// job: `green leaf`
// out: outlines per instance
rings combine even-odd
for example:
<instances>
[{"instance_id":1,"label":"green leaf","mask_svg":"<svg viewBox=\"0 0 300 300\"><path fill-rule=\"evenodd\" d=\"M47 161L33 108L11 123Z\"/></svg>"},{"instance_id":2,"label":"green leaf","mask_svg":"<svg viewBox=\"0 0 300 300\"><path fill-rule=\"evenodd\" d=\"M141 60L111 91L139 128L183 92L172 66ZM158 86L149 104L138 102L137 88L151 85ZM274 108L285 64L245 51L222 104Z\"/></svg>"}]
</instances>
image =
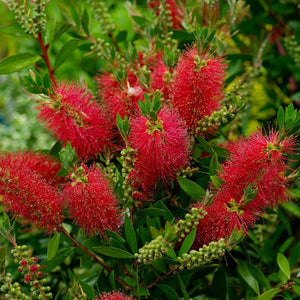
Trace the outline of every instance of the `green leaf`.
<instances>
[{"instance_id":1,"label":"green leaf","mask_svg":"<svg viewBox=\"0 0 300 300\"><path fill-rule=\"evenodd\" d=\"M279 127L280 131L284 126L284 118L285 120L284 113L284 109L280 106L278 110L277 117Z\"/></svg>"},{"instance_id":2,"label":"green leaf","mask_svg":"<svg viewBox=\"0 0 300 300\"><path fill-rule=\"evenodd\" d=\"M94 251L95 251L103 255L115 258L127 259L131 259L135 258L135 256L124 250L117 248L113 247L99 246L95 246L97 247L93 247Z\"/></svg>"},{"instance_id":3,"label":"green leaf","mask_svg":"<svg viewBox=\"0 0 300 300\"><path fill-rule=\"evenodd\" d=\"M54 68L55 69L56 69L63 64L66 60L70 58L72 53L75 51L78 46L79 42L80 41L76 39L72 39L65 44L58 53L56 57Z\"/></svg>"},{"instance_id":4,"label":"green leaf","mask_svg":"<svg viewBox=\"0 0 300 300\"><path fill-rule=\"evenodd\" d=\"M272 300L275 295L279 292L280 288L274 288L272 289L271 289L265 292L258 297L257 300Z\"/></svg>"},{"instance_id":5,"label":"green leaf","mask_svg":"<svg viewBox=\"0 0 300 300\"><path fill-rule=\"evenodd\" d=\"M161 284L157 285L158 288L163 291L163 292L166 297L165 299L174 300L180 300L180 299L178 295L174 289L170 286L165 284Z\"/></svg>"},{"instance_id":6,"label":"green leaf","mask_svg":"<svg viewBox=\"0 0 300 300\"><path fill-rule=\"evenodd\" d=\"M300 208L297 204L292 202L287 202L289 203L283 203L282 205L284 209L285 209L294 215L298 218L300 219Z\"/></svg>"},{"instance_id":7,"label":"green leaf","mask_svg":"<svg viewBox=\"0 0 300 300\"><path fill-rule=\"evenodd\" d=\"M240 260L238 262L238 267L237 265L238 271L239 273L249 286L258 294L260 293L259 285L255 278L254 278L249 270L247 265L244 261Z\"/></svg>"},{"instance_id":8,"label":"green leaf","mask_svg":"<svg viewBox=\"0 0 300 300\"><path fill-rule=\"evenodd\" d=\"M66 146L60 150L59 155L60 161L63 168L67 171L68 171L72 168L73 164L77 159L77 155L74 147L73 149L71 145L68 141L66 145Z\"/></svg>"},{"instance_id":9,"label":"green leaf","mask_svg":"<svg viewBox=\"0 0 300 300\"><path fill-rule=\"evenodd\" d=\"M31 65L41 59L42 58L38 55L34 53L24 52L25 53L20 53L6 57L0 61L0 74L7 74L20 71Z\"/></svg>"},{"instance_id":10,"label":"green leaf","mask_svg":"<svg viewBox=\"0 0 300 300\"><path fill-rule=\"evenodd\" d=\"M212 282L212 286L211 291L212 289L212 295L213 295L215 299L225 300L227 295L227 280L226 275L223 269L222 268L218 268L216 272L214 274Z\"/></svg>"},{"instance_id":11,"label":"green leaf","mask_svg":"<svg viewBox=\"0 0 300 300\"><path fill-rule=\"evenodd\" d=\"M94 299L95 297L95 292L93 287L85 282L81 280L79 280L79 284L81 285L83 291L86 295L88 298L89 299Z\"/></svg>"},{"instance_id":12,"label":"green leaf","mask_svg":"<svg viewBox=\"0 0 300 300\"><path fill-rule=\"evenodd\" d=\"M178 177L178 182L183 191L191 197L196 200L198 200L202 198L205 194L205 190L200 186L196 183L191 180L182 177Z\"/></svg>"},{"instance_id":13,"label":"green leaf","mask_svg":"<svg viewBox=\"0 0 300 300\"><path fill-rule=\"evenodd\" d=\"M178 255L179 256L181 257L184 253L187 253L190 249L195 239L196 235L196 228L194 228L186 237L183 242L180 248Z\"/></svg>"},{"instance_id":14,"label":"green leaf","mask_svg":"<svg viewBox=\"0 0 300 300\"><path fill-rule=\"evenodd\" d=\"M124 224L125 236L128 243L132 252L135 253L137 252L137 241L135 231L133 226L127 214L125 214L125 220Z\"/></svg>"},{"instance_id":15,"label":"green leaf","mask_svg":"<svg viewBox=\"0 0 300 300\"><path fill-rule=\"evenodd\" d=\"M89 16L87 10L85 9L82 15L81 22L82 28L87 35L88 37L89 35L89 27L88 29L89 23Z\"/></svg>"},{"instance_id":16,"label":"green leaf","mask_svg":"<svg viewBox=\"0 0 300 300\"><path fill-rule=\"evenodd\" d=\"M293 287L292 287L294 292L298 295L300 295L300 285L293 285Z\"/></svg>"},{"instance_id":17,"label":"green leaf","mask_svg":"<svg viewBox=\"0 0 300 300\"><path fill-rule=\"evenodd\" d=\"M65 249L57 253L55 257L45 263L46 266L41 270L45 273L49 272L53 269L59 265L73 252L74 248L67 248L69 249Z\"/></svg>"},{"instance_id":18,"label":"green leaf","mask_svg":"<svg viewBox=\"0 0 300 300\"><path fill-rule=\"evenodd\" d=\"M135 213L138 215L142 215L145 216L147 215L151 217L157 217L162 216L166 213L165 212L163 209L155 208L144 208L146 209L139 210Z\"/></svg>"},{"instance_id":19,"label":"green leaf","mask_svg":"<svg viewBox=\"0 0 300 300\"><path fill-rule=\"evenodd\" d=\"M212 182L217 189L219 189L219 188L223 181L217 176L210 176L210 178Z\"/></svg>"},{"instance_id":20,"label":"green leaf","mask_svg":"<svg viewBox=\"0 0 300 300\"><path fill-rule=\"evenodd\" d=\"M150 294L148 290L146 288L142 287L138 287L138 288L130 293L130 295L137 296L150 296Z\"/></svg>"},{"instance_id":21,"label":"green leaf","mask_svg":"<svg viewBox=\"0 0 300 300\"><path fill-rule=\"evenodd\" d=\"M60 239L60 235L61 234L57 233L49 240L47 252L47 259L48 261L55 257L56 254L58 250Z\"/></svg>"},{"instance_id":22,"label":"green leaf","mask_svg":"<svg viewBox=\"0 0 300 300\"><path fill-rule=\"evenodd\" d=\"M277 263L282 272L283 272L288 279L290 279L290 265L288 260L282 253L278 253L277 256Z\"/></svg>"},{"instance_id":23,"label":"green leaf","mask_svg":"<svg viewBox=\"0 0 300 300\"><path fill-rule=\"evenodd\" d=\"M3 266L5 262L6 254L7 250L5 245L1 246L0 247L0 273L2 273L3 269L2 271L2 266Z\"/></svg>"},{"instance_id":24,"label":"green leaf","mask_svg":"<svg viewBox=\"0 0 300 300\"><path fill-rule=\"evenodd\" d=\"M177 275L178 279L182 294L183 294L184 300L189 300L189 298L190 300L189 295L183 282L178 272Z\"/></svg>"}]
</instances>

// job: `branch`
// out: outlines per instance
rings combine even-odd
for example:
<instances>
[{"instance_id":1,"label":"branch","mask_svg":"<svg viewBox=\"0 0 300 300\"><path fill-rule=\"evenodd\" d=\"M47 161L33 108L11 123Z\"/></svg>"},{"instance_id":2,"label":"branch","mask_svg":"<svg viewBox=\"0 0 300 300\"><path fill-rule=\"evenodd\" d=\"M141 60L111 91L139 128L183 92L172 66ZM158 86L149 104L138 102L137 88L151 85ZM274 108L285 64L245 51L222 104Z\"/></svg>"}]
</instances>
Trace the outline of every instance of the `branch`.
<instances>
[{"instance_id":1,"label":"branch","mask_svg":"<svg viewBox=\"0 0 300 300\"><path fill-rule=\"evenodd\" d=\"M109 273L110 273L114 270L113 269L107 266L103 261L103 260L93 253L86 247L79 242L72 234L68 232L62 227L58 228L57 227L57 231L63 232L64 234L74 242L74 246L79 248L89 255L89 256L93 258L93 260L99 264ZM132 290L133 288L127 285L121 278L116 275L115 274L115 279L122 285L125 290Z\"/></svg>"}]
</instances>

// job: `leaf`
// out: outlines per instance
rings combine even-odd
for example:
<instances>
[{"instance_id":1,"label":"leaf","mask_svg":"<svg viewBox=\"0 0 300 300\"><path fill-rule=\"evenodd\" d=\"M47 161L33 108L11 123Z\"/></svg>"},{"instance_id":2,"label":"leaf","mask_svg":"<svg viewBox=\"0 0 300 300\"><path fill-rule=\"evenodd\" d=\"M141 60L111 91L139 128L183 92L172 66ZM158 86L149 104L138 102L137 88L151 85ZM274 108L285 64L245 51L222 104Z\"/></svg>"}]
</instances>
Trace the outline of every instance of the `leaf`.
<instances>
[{"instance_id":1,"label":"leaf","mask_svg":"<svg viewBox=\"0 0 300 300\"><path fill-rule=\"evenodd\" d=\"M282 272L283 272L288 279L290 279L290 265L288 260L282 253L278 253L277 256L277 263Z\"/></svg>"},{"instance_id":2,"label":"leaf","mask_svg":"<svg viewBox=\"0 0 300 300\"><path fill-rule=\"evenodd\" d=\"M284 209L285 209L300 219L300 208L296 203L290 202L288 203L283 203L282 205Z\"/></svg>"},{"instance_id":3,"label":"leaf","mask_svg":"<svg viewBox=\"0 0 300 300\"><path fill-rule=\"evenodd\" d=\"M83 292L85 293L88 298L89 299L93 299L95 298L95 294L94 289L92 286L81 280L79 280L79 283L82 288Z\"/></svg>"},{"instance_id":4,"label":"leaf","mask_svg":"<svg viewBox=\"0 0 300 300\"><path fill-rule=\"evenodd\" d=\"M57 233L49 240L48 244L47 255L47 259L48 261L55 257L56 254L58 250L60 239L60 235L61 234Z\"/></svg>"},{"instance_id":5,"label":"leaf","mask_svg":"<svg viewBox=\"0 0 300 300\"><path fill-rule=\"evenodd\" d=\"M178 182L183 191L191 197L196 200L203 198L201 197L205 195L205 190L199 185L191 180L182 177L178 177Z\"/></svg>"},{"instance_id":6,"label":"leaf","mask_svg":"<svg viewBox=\"0 0 300 300\"><path fill-rule=\"evenodd\" d=\"M265 292L258 297L257 300L272 300L275 295L277 294L280 289L281 288L275 288L271 289Z\"/></svg>"},{"instance_id":7,"label":"leaf","mask_svg":"<svg viewBox=\"0 0 300 300\"><path fill-rule=\"evenodd\" d=\"M139 210L135 213L138 215L147 215L151 217L157 217L162 216L166 213L165 212L163 209L155 208L144 208L146 209Z\"/></svg>"},{"instance_id":8,"label":"leaf","mask_svg":"<svg viewBox=\"0 0 300 300\"><path fill-rule=\"evenodd\" d=\"M277 118L280 131L284 126L284 119L285 119L284 115L284 111L282 107L280 106L277 113Z\"/></svg>"},{"instance_id":9,"label":"leaf","mask_svg":"<svg viewBox=\"0 0 300 300\"><path fill-rule=\"evenodd\" d=\"M137 252L137 241L135 231L133 226L127 214L125 214L125 220L124 224L125 236L128 243L132 252L135 253Z\"/></svg>"},{"instance_id":10,"label":"leaf","mask_svg":"<svg viewBox=\"0 0 300 300\"><path fill-rule=\"evenodd\" d=\"M74 248L67 248L69 249L65 249L57 253L55 257L45 263L46 266L41 270L45 273L49 272L53 269L59 265L73 252Z\"/></svg>"},{"instance_id":11,"label":"leaf","mask_svg":"<svg viewBox=\"0 0 300 300\"><path fill-rule=\"evenodd\" d=\"M300 285L293 285L293 287L292 287L294 292L298 295L300 295Z\"/></svg>"},{"instance_id":12,"label":"leaf","mask_svg":"<svg viewBox=\"0 0 300 300\"><path fill-rule=\"evenodd\" d=\"M196 228L194 228L186 237L183 242L180 248L178 255L179 256L181 257L184 253L187 253L190 249L195 239L196 235Z\"/></svg>"},{"instance_id":13,"label":"leaf","mask_svg":"<svg viewBox=\"0 0 300 300\"><path fill-rule=\"evenodd\" d=\"M71 145L68 141L66 145L66 146L60 150L59 155L60 161L62 166L66 171L70 171L70 170L72 167L77 158L77 155L74 147L73 149Z\"/></svg>"},{"instance_id":14,"label":"leaf","mask_svg":"<svg viewBox=\"0 0 300 300\"><path fill-rule=\"evenodd\" d=\"M128 252L124 250L117 248L113 247L99 246L95 246L97 247L93 247L94 251L95 251L103 255L115 258L127 259L131 259L135 258L135 256Z\"/></svg>"},{"instance_id":15,"label":"leaf","mask_svg":"<svg viewBox=\"0 0 300 300\"><path fill-rule=\"evenodd\" d=\"M160 289L161 289L166 297L165 299L174 300L180 300L179 296L178 295L174 289L170 286L165 284L160 284L156 286Z\"/></svg>"},{"instance_id":16,"label":"leaf","mask_svg":"<svg viewBox=\"0 0 300 300\"><path fill-rule=\"evenodd\" d=\"M254 278L249 270L247 265L244 261L240 260L238 262L238 267L237 265L238 271L239 273L249 286L258 294L260 293L259 285L255 278Z\"/></svg>"},{"instance_id":17,"label":"leaf","mask_svg":"<svg viewBox=\"0 0 300 300\"><path fill-rule=\"evenodd\" d=\"M41 59L42 58L38 55L34 53L24 52L25 53L20 53L6 57L0 61L0 74L7 74L20 71L31 65Z\"/></svg>"},{"instance_id":18,"label":"leaf","mask_svg":"<svg viewBox=\"0 0 300 300\"><path fill-rule=\"evenodd\" d=\"M89 16L87 10L85 9L82 15L81 22L82 28L87 35L88 37L89 35L89 27L88 29L89 23Z\"/></svg>"},{"instance_id":19,"label":"leaf","mask_svg":"<svg viewBox=\"0 0 300 300\"><path fill-rule=\"evenodd\" d=\"M54 68L55 69L56 69L64 63L67 59L71 57L71 54L75 51L78 46L79 42L80 41L76 39L72 39L65 44L58 53L56 57Z\"/></svg>"},{"instance_id":20,"label":"leaf","mask_svg":"<svg viewBox=\"0 0 300 300\"><path fill-rule=\"evenodd\" d=\"M226 275L223 269L222 268L218 268L216 272L214 274L212 282L212 295L217 299L224 300L226 299L227 291L227 280Z\"/></svg>"},{"instance_id":21,"label":"leaf","mask_svg":"<svg viewBox=\"0 0 300 300\"><path fill-rule=\"evenodd\" d=\"M148 290L146 288L142 287L138 287L138 288L130 293L130 295L137 296L150 296L150 294Z\"/></svg>"},{"instance_id":22,"label":"leaf","mask_svg":"<svg viewBox=\"0 0 300 300\"><path fill-rule=\"evenodd\" d=\"M184 300L189 300L189 298L190 300L189 295L183 282L178 272L177 275L178 279L182 294L183 294Z\"/></svg>"}]
</instances>

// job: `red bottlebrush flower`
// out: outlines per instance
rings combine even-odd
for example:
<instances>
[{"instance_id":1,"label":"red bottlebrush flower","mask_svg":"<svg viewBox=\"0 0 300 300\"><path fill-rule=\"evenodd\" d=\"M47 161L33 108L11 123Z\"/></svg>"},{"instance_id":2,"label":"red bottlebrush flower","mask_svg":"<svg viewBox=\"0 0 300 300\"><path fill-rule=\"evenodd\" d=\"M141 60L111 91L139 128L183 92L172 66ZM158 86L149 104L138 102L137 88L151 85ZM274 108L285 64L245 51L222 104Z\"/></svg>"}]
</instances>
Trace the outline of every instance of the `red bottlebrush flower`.
<instances>
[{"instance_id":1,"label":"red bottlebrush flower","mask_svg":"<svg viewBox=\"0 0 300 300\"><path fill-rule=\"evenodd\" d=\"M170 84L171 79L171 75L168 70L164 63L163 58L159 55L155 64L154 67L150 68L151 72L150 77L151 85L151 89L153 92L157 90L159 90L164 95L164 99L167 100L170 98L170 94L171 82Z\"/></svg>"},{"instance_id":2,"label":"red bottlebrush flower","mask_svg":"<svg viewBox=\"0 0 300 300\"><path fill-rule=\"evenodd\" d=\"M138 82L137 78L132 72L128 72L128 80L122 85L116 80L112 74L106 73L98 75L97 79L99 91L99 95L103 102L107 108L107 112L111 118L115 125L115 123L118 112L123 119L125 114L129 115L136 114L139 110L138 101L144 99L144 91Z\"/></svg>"},{"instance_id":3,"label":"red bottlebrush flower","mask_svg":"<svg viewBox=\"0 0 300 300\"><path fill-rule=\"evenodd\" d=\"M112 291L114 292L107 293L105 292L95 298L95 300L133 300L133 298L132 296L128 296L125 294L119 291Z\"/></svg>"},{"instance_id":4,"label":"red bottlebrush flower","mask_svg":"<svg viewBox=\"0 0 300 300\"><path fill-rule=\"evenodd\" d=\"M100 170L94 167L87 169L84 165L83 167L78 168L76 174L73 175L74 181L66 185L62 193L69 210L70 216L80 227L84 228L87 234L98 233L101 235L107 230L116 231L121 223L120 215L116 207L117 203L117 200L111 188L107 179L105 179Z\"/></svg>"},{"instance_id":5,"label":"red bottlebrush flower","mask_svg":"<svg viewBox=\"0 0 300 300\"><path fill-rule=\"evenodd\" d=\"M183 19L183 13L177 6L174 0L166 0L166 7L169 12L171 18L172 26L173 29L178 30L182 29L181 24L181 23ZM157 8L160 6L161 2L160 0L154 0L149 2L149 7L152 8ZM159 10L157 10L155 15L159 15Z\"/></svg>"},{"instance_id":6,"label":"red bottlebrush flower","mask_svg":"<svg viewBox=\"0 0 300 300\"><path fill-rule=\"evenodd\" d=\"M61 177L57 177L56 174L60 171L61 167L60 163L56 160L48 155L40 153L27 152L23 153L11 153L7 154L5 159L8 163L10 160L10 166L14 166L18 165L19 167L26 168L42 177L48 182L52 184L62 183L64 179Z\"/></svg>"},{"instance_id":7,"label":"red bottlebrush flower","mask_svg":"<svg viewBox=\"0 0 300 300\"><path fill-rule=\"evenodd\" d=\"M200 219L197 228L197 234L193 246L194 250L213 241L218 241L219 239L229 237L235 228L238 230L243 230L245 233L249 227L253 226L258 218L256 212L250 207L243 202L243 193L239 195L232 195L231 191L228 190L222 187L214 197L214 201L211 206L205 209L207 211L207 215L202 219Z\"/></svg>"},{"instance_id":8,"label":"red bottlebrush flower","mask_svg":"<svg viewBox=\"0 0 300 300\"><path fill-rule=\"evenodd\" d=\"M227 188L238 194L242 192L250 184L258 189L257 196L249 204L256 206L258 210L270 206L277 206L279 199L287 200L286 190L287 191L285 175L287 168L285 154L292 153L294 148L295 142L293 138L281 140L278 133L271 132L268 136L264 136L260 130L247 139L242 139L231 146L231 157L223 166L223 171L219 176L224 181Z\"/></svg>"},{"instance_id":9,"label":"red bottlebrush flower","mask_svg":"<svg viewBox=\"0 0 300 300\"><path fill-rule=\"evenodd\" d=\"M134 169L130 175L133 181L136 181L141 189L145 191L154 187L158 179L166 183L171 179L174 179L179 170L187 166L189 162L189 141L186 126L179 118L176 112L170 110L165 107L158 114L156 121L149 120L141 115L131 120L131 130L129 139L129 143L133 149L137 150L136 160L134 164Z\"/></svg>"},{"instance_id":10,"label":"red bottlebrush flower","mask_svg":"<svg viewBox=\"0 0 300 300\"><path fill-rule=\"evenodd\" d=\"M49 131L55 135L57 139L65 143L69 141L73 147L75 147L77 153L81 158L86 159L93 157L98 153L103 151L106 146L111 146L112 133L111 128L102 109L93 99L92 95L74 83L63 83L54 88L54 98L42 104L39 108L40 111L39 118L44 121Z\"/></svg>"},{"instance_id":11,"label":"red bottlebrush flower","mask_svg":"<svg viewBox=\"0 0 300 300\"><path fill-rule=\"evenodd\" d=\"M266 207L274 207L278 204L279 200L283 201L287 200L287 181L285 174L288 168L286 161L285 154L289 153L293 153L295 142L293 138L281 140L278 133L271 132L268 136L263 136L261 131L246 139L242 139L234 144L230 144L231 156L229 160L223 165L223 172L218 175L223 182L220 187L215 193L212 205L207 208L207 215L199 221L197 228L197 233L193 248L197 248L212 241L216 241L222 238L229 237L235 228L238 230L243 229L246 233L248 228L252 226Z\"/></svg>"},{"instance_id":12,"label":"red bottlebrush flower","mask_svg":"<svg viewBox=\"0 0 300 300\"><path fill-rule=\"evenodd\" d=\"M5 206L6 210L21 218L22 221L26 223L31 222L45 229L50 232L61 223L63 219L62 212L62 199L56 188L50 184L40 175L23 166L18 159L12 159L12 156L4 156L0 158L0 192L2 196L2 201Z\"/></svg>"},{"instance_id":13,"label":"red bottlebrush flower","mask_svg":"<svg viewBox=\"0 0 300 300\"><path fill-rule=\"evenodd\" d=\"M30 274L26 274L24 277L24 281L25 283L29 283L31 281L31 277Z\"/></svg>"},{"instance_id":14,"label":"red bottlebrush flower","mask_svg":"<svg viewBox=\"0 0 300 300\"><path fill-rule=\"evenodd\" d=\"M178 63L174 71L175 75L173 84L171 101L173 106L185 121L190 129L195 129L198 127L198 123L204 116L208 116L214 111L219 109L219 102L222 97L222 89L224 84L225 68L224 59L220 57L208 55L205 52L198 54L197 49L195 47L188 50L180 56Z\"/></svg>"}]
</instances>

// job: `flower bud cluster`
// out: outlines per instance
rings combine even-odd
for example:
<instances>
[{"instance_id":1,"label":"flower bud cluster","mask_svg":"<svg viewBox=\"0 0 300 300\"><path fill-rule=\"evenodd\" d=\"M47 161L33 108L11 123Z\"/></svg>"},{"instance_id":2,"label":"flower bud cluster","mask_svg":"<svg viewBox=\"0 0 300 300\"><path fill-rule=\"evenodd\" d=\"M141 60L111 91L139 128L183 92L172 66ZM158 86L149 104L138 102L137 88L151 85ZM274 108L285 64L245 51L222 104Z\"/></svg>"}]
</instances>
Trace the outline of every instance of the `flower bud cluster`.
<instances>
[{"instance_id":1,"label":"flower bud cluster","mask_svg":"<svg viewBox=\"0 0 300 300\"><path fill-rule=\"evenodd\" d=\"M178 176L180 176L184 178L190 177L194 174L193 173L199 170L198 168L194 168L192 169L189 165L187 168L183 169L182 168L178 174Z\"/></svg>"},{"instance_id":2,"label":"flower bud cluster","mask_svg":"<svg viewBox=\"0 0 300 300\"><path fill-rule=\"evenodd\" d=\"M293 59L297 67L300 68L300 45L297 41L295 35L290 35L292 36L285 37L284 40L284 44L286 48L288 53Z\"/></svg>"},{"instance_id":3,"label":"flower bud cluster","mask_svg":"<svg viewBox=\"0 0 300 300\"><path fill-rule=\"evenodd\" d=\"M160 235L149 243L140 249L139 248L139 253L136 253L135 255L137 259L138 263L150 264L152 263L163 256L163 254L167 252L167 247L171 247L172 246L164 237Z\"/></svg>"},{"instance_id":4,"label":"flower bud cluster","mask_svg":"<svg viewBox=\"0 0 300 300\"><path fill-rule=\"evenodd\" d=\"M163 27L172 28L173 24L172 22L172 18L169 4L167 3L163 4L162 2L159 6L158 10L159 12L158 14L161 24Z\"/></svg>"},{"instance_id":5,"label":"flower bud cluster","mask_svg":"<svg viewBox=\"0 0 300 300\"><path fill-rule=\"evenodd\" d=\"M9 273L5 274L7 275L3 275L0 277L0 281L4 282L0 288L0 290L1 294L6 298L4 299L17 300L27 300L30 298L27 296L22 292L20 284L18 282L12 283L12 275Z\"/></svg>"},{"instance_id":6,"label":"flower bud cluster","mask_svg":"<svg viewBox=\"0 0 300 300\"><path fill-rule=\"evenodd\" d=\"M117 171L116 173L117 169L116 165L112 162L107 162L105 167L103 167L103 171L107 174L107 176L113 183L117 183L119 181L119 177Z\"/></svg>"},{"instance_id":7,"label":"flower bud cluster","mask_svg":"<svg viewBox=\"0 0 300 300\"><path fill-rule=\"evenodd\" d=\"M18 3L20 2L15 0L5 1L5 2L10 10L15 13L15 18L19 23L25 32L35 37L40 33L45 31L46 21L46 16L45 12L46 4L50 1L46 0L32 0L33 6L32 13L30 13L30 9L26 9L26 6Z\"/></svg>"},{"instance_id":8,"label":"flower bud cluster","mask_svg":"<svg viewBox=\"0 0 300 300\"><path fill-rule=\"evenodd\" d=\"M181 270L185 268L191 269L199 266L209 262L220 257L224 256L227 249L228 248L226 243L224 239L222 237L220 240L216 242L212 242L207 245L205 245L197 251L196 250L192 250L188 253L183 254L183 256L178 258L180 265L179 267Z\"/></svg>"},{"instance_id":9,"label":"flower bud cluster","mask_svg":"<svg viewBox=\"0 0 300 300\"><path fill-rule=\"evenodd\" d=\"M191 212L186 214L184 219L179 220L176 225L176 232L178 237L178 241L181 241L193 228L197 227L198 224L200 219L201 219L206 215L206 211L201 207L197 208L198 207L192 207Z\"/></svg>"},{"instance_id":10,"label":"flower bud cluster","mask_svg":"<svg viewBox=\"0 0 300 300\"><path fill-rule=\"evenodd\" d=\"M91 11L93 11L96 19L97 20L99 25L100 25L100 29L102 33L108 35L115 30L115 26L112 21L112 19L108 11L107 3L109 3L108 1L98 0L88 0L87 3L92 7Z\"/></svg>"},{"instance_id":11,"label":"flower bud cluster","mask_svg":"<svg viewBox=\"0 0 300 300\"><path fill-rule=\"evenodd\" d=\"M208 131L210 129L214 129L221 126L221 125L226 123L230 120L234 118L235 114L232 105L227 106L223 106L220 110L216 111L213 111L210 116L205 116L200 120L202 121L198 121L198 126L196 129L196 134L200 134L200 133Z\"/></svg>"},{"instance_id":12,"label":"flower bud cluster","mask_svg":"<svg viewBox=\"0 0 300 300\"><path fill-rule=\"evenodd\" d=\"M133 194L133 190L129 179L129 174L133 169L135 160L136 150L130 147L127 147L121 151L122 170L121 170L124 181L122 187L124 191L124 196L123 201L125 202L132 201L133 199L131 195Z\"/></svg>"},{"instance_id":13,"label":"flower bud cluster","mask_svg":"<svg viewBox=\"0 0 300 300\"><path fill-rule=\"evenodd\" d=\"M37 262L39 260L35 257L32 257L31 254L26 245L21 245L23 246L18 246L14 249L11 250L15 262L19 264L18 270L24 277L24 283L30 285L30 289L33 295L38 299L52 299L52 293L50 292L51 288L48 286L44 286L46 282L46 278L42 278L44 274L40 271L41 267Z\"/></svg>"}]
</instances>

